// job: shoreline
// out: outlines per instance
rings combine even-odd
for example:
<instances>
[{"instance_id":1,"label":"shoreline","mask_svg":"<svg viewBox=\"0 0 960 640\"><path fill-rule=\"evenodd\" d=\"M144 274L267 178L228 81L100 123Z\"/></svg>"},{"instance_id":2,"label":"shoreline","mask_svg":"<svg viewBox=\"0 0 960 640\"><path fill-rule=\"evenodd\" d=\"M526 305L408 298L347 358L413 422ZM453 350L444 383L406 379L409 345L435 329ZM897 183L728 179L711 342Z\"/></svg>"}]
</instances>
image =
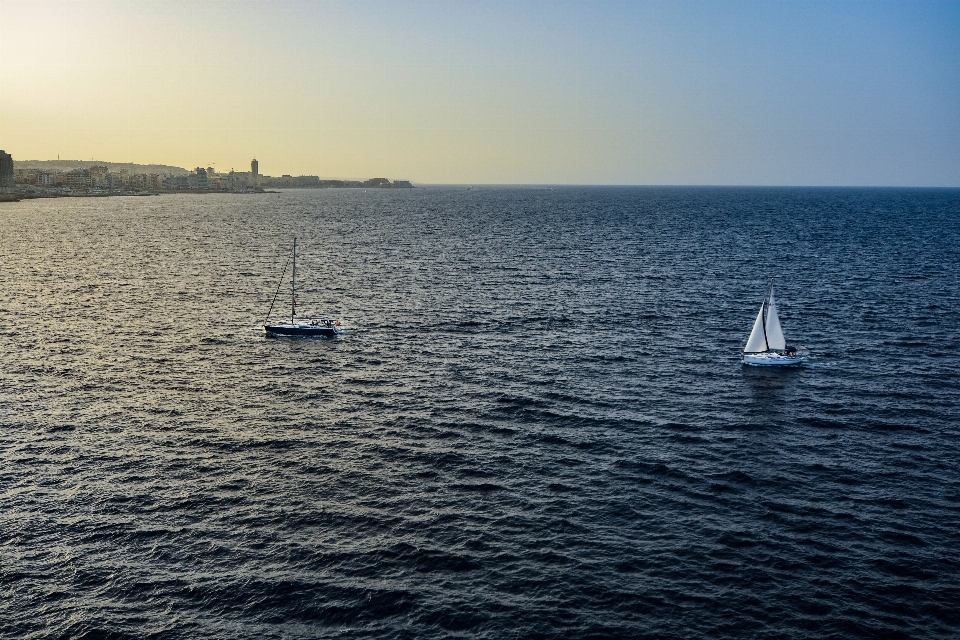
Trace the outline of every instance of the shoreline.
<instances>
[{"instance_id":1,"label":"shoreline","mask_svg":"<svg viewBox=\"0 0 960 640\"><path fill-rule=\"evenodd\" d=\"M181 194L188 195L210 195L214 194L233 195L253 195L276 194L281 192L274 190L240 191L232 191L210 190L206 191L192 190L179 191L175 190L160 190L156 191L146 191L134 192L130 191L98 193L75 192L77 193L50 192L7 194L0 194L0 202L11 202L38 199L73 198L137 197L147 197L165 195L177 195Z\"/></svg>"},{"instance_id":2,"label":"shoreline","mask_svg":"<svg viewBox=\"0 0 960 640\"><path fill-rule=\"evenodd\" d=\"M224 190L196 190L192 189L180 190L126 191L96 192L65 192L61 190L39 191L23 191L7 194L0 194L0 202L11 202L36 199L63 198L139 197L186 194L203 195L221 194L228 195L250 195L279 194L282 190L274 189L258 189L242 189L230 191ZM297 189L323 190L330 189L368 189L385 190L412 189L416 187L382 187L345 185L339 186L303 187L291 187Z\"/></svg>"}]
</instances>

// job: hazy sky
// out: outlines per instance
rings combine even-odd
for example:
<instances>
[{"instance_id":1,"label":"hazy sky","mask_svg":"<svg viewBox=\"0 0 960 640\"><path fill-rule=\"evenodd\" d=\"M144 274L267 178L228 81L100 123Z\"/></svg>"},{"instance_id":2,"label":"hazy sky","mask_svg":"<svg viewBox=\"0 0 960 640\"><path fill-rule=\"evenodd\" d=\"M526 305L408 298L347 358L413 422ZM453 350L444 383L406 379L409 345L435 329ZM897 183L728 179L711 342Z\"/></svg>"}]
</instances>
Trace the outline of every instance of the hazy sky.
<instances>
[{"instance_id":1,"label":"hazy sky","mask_svg":"<svg viewBox=\"0 0 960 640\"><path fill-rule=\"evenodd\" d=\"M255 154L263 172L363 178L379 176L431 183L922 185L960 186L960 2L495 2L154 2L76 2L0 0L0 147L21 159L92 159L246 170Z\"/></svg>"}]
</instances>

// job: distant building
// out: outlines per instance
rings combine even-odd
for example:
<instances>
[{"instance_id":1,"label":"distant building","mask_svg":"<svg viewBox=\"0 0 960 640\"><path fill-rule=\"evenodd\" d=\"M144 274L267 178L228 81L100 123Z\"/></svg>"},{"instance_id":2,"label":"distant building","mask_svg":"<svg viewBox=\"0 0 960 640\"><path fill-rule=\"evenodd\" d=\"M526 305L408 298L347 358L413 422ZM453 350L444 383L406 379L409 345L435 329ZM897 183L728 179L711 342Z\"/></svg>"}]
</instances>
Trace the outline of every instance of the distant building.
<instances>
[{"instance_id":1,"label":"distant building","mask_svg":"<svg viewBox=\"0 0 960 640\"><path fill-rule=\"evenodd\" d=\"M13 160L11 155L4 152L4 150L0 150L0 187L5 189L13 187L15 183L13 163Z\"/></svg>"},{"instance_id":2,"label":"distant building","mask_svg":"<svg viewBox=\"0 0 960 640\"><path fill-rule=\"evenodd\" d=\"M36 184L38 170L34 169L21 169L17 168L14 175L16 184Z\"/></svg>"},{"instance_id":3,"label":"distant building","mask_svg":"<svg viewBox=\"0 0 960 640\"><path fill-rule=\"evenodd\" d=\"M48 186L52 184L53 180L53 173L34 168L27 169L15 169L15 180L16 184L27 185Z\"/></svg>"},{"instance_id":4,"label":"distant building","mask_svg":"<svg viewBox=\"0 0 960 640\"><path fill-rule=\"evenodd\" d=\"M251 184L251 174L248 172L235 172L232 168L222 184L228 189L240 189L245 188Z\"/></svg>"},{"instance_id":5,"label":"distant building","mask_svg":"<svg viewBox=\"0 0 960 640\"><path fill-rule=\"evenodd\" d=\"M251 172L253 183L256 184L259 179L259 166L258 162L255 157L251 163Z\"/></svg>"},{"instance_id":6,"label":"distant building","mask_svg":"<svg viewBox=\"0 0 960 640\"><path fill-rule=\"evenodd\" d=\"M85 169L75 169L64 173L64 185L72 189L89 189L92 184L91 176L89 171Z\"/></svg>"},{"instance_id":7,"label":"distant building","mask_svg":"<svg viewBox=\"0 0 960 640\"><path fill-rule=\"evenodd\" d=\"M188 185L190 189L196 189L207 190L209 187L208 175L206 169L197 166L192 174L188 175Z\"/></svg>"},{"instance_id":8,"label":"distant building","mask_svg":"<svg viewBox=\"0 0 960 640\"><path fill-rule=\"evenodd\" d=\"M109 171L107 166L103 165L97 165L90 167L89 171L91 179L93 185L101 188L110 186L108 181L109 177Z\"/></svg>"}]
</instances>

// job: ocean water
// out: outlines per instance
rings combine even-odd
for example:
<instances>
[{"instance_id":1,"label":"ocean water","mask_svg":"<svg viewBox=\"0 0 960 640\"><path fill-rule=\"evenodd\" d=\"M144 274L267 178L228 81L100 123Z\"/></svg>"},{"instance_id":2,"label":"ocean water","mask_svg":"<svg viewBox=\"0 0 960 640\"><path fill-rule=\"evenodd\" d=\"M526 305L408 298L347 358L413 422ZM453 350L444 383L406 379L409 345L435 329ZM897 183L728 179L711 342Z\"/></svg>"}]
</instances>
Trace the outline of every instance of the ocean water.
<instances>
[{"instance_id":1,"label":"ocean water","mask_svg":"<svg viewBox=\"0 0 960 640\"><path fill-rule=\"evenodd\" d=\"M396 191L328 190L259 195L208 195L40 200L0 206L0 638L635 638L958 637L960 629L960 190L644 188L422 188ZM341 318L347 331L337 339L266 339L261 326L296 236L301 310ZM738 360L770 278L775 276L780 316L788 341L810 349L803 367L776 370L745 367ZM274 316L289 308L290 292L281 287Z\"/></svg>"}]
</instances>

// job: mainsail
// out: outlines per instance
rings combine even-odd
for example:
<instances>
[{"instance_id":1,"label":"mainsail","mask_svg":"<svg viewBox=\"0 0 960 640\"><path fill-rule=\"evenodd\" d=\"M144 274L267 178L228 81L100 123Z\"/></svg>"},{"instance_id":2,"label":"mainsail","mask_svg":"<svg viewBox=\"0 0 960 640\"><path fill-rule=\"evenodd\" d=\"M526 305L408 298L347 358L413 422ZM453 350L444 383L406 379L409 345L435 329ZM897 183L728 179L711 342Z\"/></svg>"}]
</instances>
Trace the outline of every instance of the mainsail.
<instances>
[{"instance_id":1,"label":"mainsail","mask_svg":"<svg viewBox=\"0 0 960 640\"><path fill-rule=\"evenodd\" d=\"M778 317L773 294L772 282L766 297L762 304L747 343L744 348L744 353L757 353L772 350L781 350L786 348L786 341Z\"/></svg>"},{"instance_id":2,"label":"mainsail","mask_svg":"<svg viewBox=\"0 0 960 640\"><path fill-rule=\"evenodd\" d=\"M786 348L786 342L779 320L771 286L769 297L769 304L767 308L766 331L766 337L768 348L775 350L781 350Z\"/></svg>"}]
</instances>

